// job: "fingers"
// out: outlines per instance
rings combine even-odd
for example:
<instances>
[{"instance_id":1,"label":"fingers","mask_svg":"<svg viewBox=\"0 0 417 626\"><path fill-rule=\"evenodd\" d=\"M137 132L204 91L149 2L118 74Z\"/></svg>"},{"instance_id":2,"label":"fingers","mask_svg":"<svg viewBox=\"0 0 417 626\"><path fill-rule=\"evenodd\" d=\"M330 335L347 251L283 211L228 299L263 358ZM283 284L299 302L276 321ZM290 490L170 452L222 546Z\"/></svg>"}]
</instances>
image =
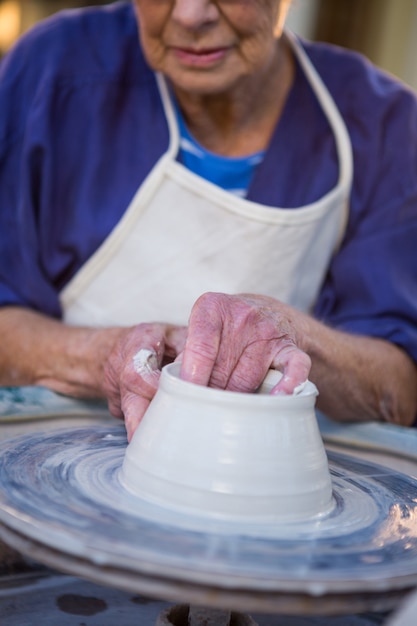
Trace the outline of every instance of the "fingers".
<instances>
[{"instance_id":1,"label":"fingers","mask_svg":"<svg viewBox=\"0 0 417 626\"><path fill-rule=\"evenodd\" d=\"M271 298L244 294L239 296L214 293L207 293L199 298L192 309L188 328L161 324L143 324L129 330L114 350L105 369L108 402L111 413L117 417L124 417L129 441L158 389L160 377L160 368L165 361L176 359L181 355L181 378L196 384L243 392L254 392L261 384L270 368L278 369L283 372L283 377L271 392L277 394L291 394L308 379L311 366L310 358L297 345L298 327L303 321L295 310Z\"/></svg>"},{"instance_id":2,"label":"fingers","mask_svg":"<svg viewBox=\"0 0 417 626\"><path fill-rule=\"evenodd\" d=\"M164 349L163 351L163 341L158 341L151 347L142 347L126 359L123 368L120 373L119 385L120 391L120 410L124 418L127 433L128 441L130 441L157 390L160 377L160 371L159 366L162 361ZM146 345L150 346L150 342Z\"/></svg>"},{"instance_id":3,"label":"fingers","mask_svg":"<svg viewBox=\"0 0 417 626\"><path fill-rule=\"evenodd\" d=\"M165 341L165 345L164 360L168 361L177 360L178 356L184 349L187 337L188 329L186 326L168 326L166 332Z\"/></svg>"},{"instance_id":4,"label":"fingers","mask_svg":"<svg viewBox=\"0 0 417 626\"><path fill-rule=\"evenodd\" d=\"M270 352L271 347L267 341L256 341L250 343L245 347L228 379L225 389L233 391L252 393L259 388L271 366L271 362L272 358Z\"/></svg>"},{"instance_id":5,"label":"fingers","mask_svg":"<svg viewBox=\"0 0 417 626\"><path fill-rule=\"evenodd\" d=\"M284 394L292 394L306 382L309 376L311 368L311 360L308 355L293 344L282 346L278 351L277 356L272 365L273 369L278 369L283 372L283 376L277 385L271 390L271 394L277 395Z\"/></svg>"},{"instance_id":6,"label":"fingers","mask_svg":"<svg viewBox=\"0 0 417 626\"><path fill-rule=\"evenodd\" d=\"M145 349L140 349L124 366L117 374L117 383L113 384L112 391L108 397L108 407L111 414L117 418L124 419L129 442L141 420L157 390L160 376L160 372L157 368L157 358L155 352Z\"/></svg>"},{"instance_id":7,"label":"fingers","mask_svg":"<svg viewBox=\"0 0 417 626\"><path fill-rule=\"evenodd\" d=\"M116 417L124 418L129 440L138 425L156 392L159 384L161 366L165 359L172 360L184 346L187 328L161 324L157 324L142 324L127 330L123 337L118 341L104 366L104 386L110 412Z\"/></svg>"},{"instance_id":8,"label":"fingers","mask_svg":"<svg viewBox=\"0 0 417 626\"><path fill-rule=\"evenodd\" d=\"M198 385L208 385L217 359L223 329L222 310L217 301L216 294L204 294L195 304L190 315L187 338L181 361L181 378Z\"/></svg>"},{"instance_id":9,"label":"fingers","mask_svg":"<svg viewBox=\"0 0 417 626\"><path fill-rule=\"evenodd\" d=\"M248 392L254 392L262 383L269 369L276 369L283 372L283 376L271 392L276 395L285 394L291 395L307 381L311 367L311 361L310 357L287 339L277 339L272 343L260 341L250 345L243 353L229 379L226 389L233 391ZM276 355L273 360L269 355L269 351L273 346L276 350Z\"/></svg>"},{"instance_id":10,"label":"fingers","mask_svg":"<svg viewBox=\"0 0 417 626\"><path fill-rule=\"evenodd\" d=\"M150 399L141 396L134 393L128 393L123 396L122 403L122 412L123 412L128 441L130 442L134 433L147 409L150 403Z\"/></svg>"},{"instance_id":11,"label":"fingers","mask_svg":"<svg viewBox=\"0 0 417 626\"><path fill-rule=\"evenodd\" d=\"M292 394L294 390L307 380L311 367L310 357L297 346L298 328L300 313L280 302L268 297L247 295L233 296L222 294L208 293L200 297L195 304L190 317L188 335L182 358L181 378L197 384L234 391L253 392L258 388L270 368L278 369L284 373L282 379L274 389L274 393Z\"/></svg>"}]
</instances>

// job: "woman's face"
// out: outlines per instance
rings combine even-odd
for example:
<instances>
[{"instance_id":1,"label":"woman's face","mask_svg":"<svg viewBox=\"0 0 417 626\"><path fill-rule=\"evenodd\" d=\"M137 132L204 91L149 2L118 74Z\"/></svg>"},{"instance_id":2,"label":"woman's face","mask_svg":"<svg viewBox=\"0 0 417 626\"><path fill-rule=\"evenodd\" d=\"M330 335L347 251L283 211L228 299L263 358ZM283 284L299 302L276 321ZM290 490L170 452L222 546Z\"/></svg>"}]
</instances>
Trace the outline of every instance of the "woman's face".
<instances>
[{"instance_id":1,"label":"woman's face","mask_svg":"<svg viewBox=\"0 0 417 626\"><path fill-rule=\"evenodd\" d=\"M226 93L246 79L257 76L261 72L267 70L276 52L276 37L280 35L290 0L134 0L139 23L142 46L147 59L152 68L165 74L176 87L193 94Z\"/></svg>"}]
</instances>

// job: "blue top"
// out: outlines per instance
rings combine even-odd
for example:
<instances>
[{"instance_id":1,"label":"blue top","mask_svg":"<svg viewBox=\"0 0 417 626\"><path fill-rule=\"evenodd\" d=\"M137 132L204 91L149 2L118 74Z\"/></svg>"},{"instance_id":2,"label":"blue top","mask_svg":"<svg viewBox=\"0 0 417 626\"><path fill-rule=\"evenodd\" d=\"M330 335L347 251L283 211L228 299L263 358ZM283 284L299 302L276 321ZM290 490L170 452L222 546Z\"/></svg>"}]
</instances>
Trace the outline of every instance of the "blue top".
<instances>
[{"instance_id":1,"label":"blue top","mask_svg":"<svg viewBox=\"0 0 417 626\"><path fill-rule=\"evenodd\" d=\"M0 65L0 304L21 304L60 318L59 292L116 225L142 181L168 146L168 130L154 75L141 53L133 10L130 1L100 7L63 12L43 22L25 35ZM349 222L342 247L332 261L314 310L316 317L339 329L385 338L401 346L417 361L417 99L412 92L374 67L360 55L327 45L301 42L335 100L346 123L353 145L354 175ZM282 115L262 163L256 169L247 194L248 199L268 205L295 208L316 201L334 186L339 172L333 134L302 71L298 71Z\"/></svg>"},{"instance_id":2,"label":"blue top","mask_svg":"<svg viewBox=\"0 0 417 626\"><path fill-rule=\"evenodd\" d=\"M264 150L244 157L236 158L220 156L209 151L198 143L189 131L179 110L177 110L177 118L180 135L180 146L177 160L195 174L240 197L246 197L251 182L255 173L256 168L262 161L264 157Z\"/></svg>"}]
</instances>

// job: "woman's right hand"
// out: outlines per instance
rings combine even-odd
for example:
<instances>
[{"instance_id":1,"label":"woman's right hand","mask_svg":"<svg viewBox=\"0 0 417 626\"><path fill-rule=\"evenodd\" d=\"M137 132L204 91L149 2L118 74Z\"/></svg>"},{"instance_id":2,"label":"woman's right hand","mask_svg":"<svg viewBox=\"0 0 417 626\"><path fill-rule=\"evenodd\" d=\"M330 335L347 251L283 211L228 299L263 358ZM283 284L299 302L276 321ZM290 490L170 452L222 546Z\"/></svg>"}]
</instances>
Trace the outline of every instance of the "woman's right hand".
<instances>
[{"instance_id":1,"label":"woman's right hand","mask_svg":"<svg viewBox=\"0 0 417 626\"><path fill-rule=\"evenodd\" d=\"M156 392L159 383L161 367L166 363L174 360L183 350L185 343L187 331L186 327L157 323L143 323L127 329L117 340L104 365L103 391L108 403L109 410L113 416L124 419L129 441L133 434Z\"/></svg>"}]
</instances>

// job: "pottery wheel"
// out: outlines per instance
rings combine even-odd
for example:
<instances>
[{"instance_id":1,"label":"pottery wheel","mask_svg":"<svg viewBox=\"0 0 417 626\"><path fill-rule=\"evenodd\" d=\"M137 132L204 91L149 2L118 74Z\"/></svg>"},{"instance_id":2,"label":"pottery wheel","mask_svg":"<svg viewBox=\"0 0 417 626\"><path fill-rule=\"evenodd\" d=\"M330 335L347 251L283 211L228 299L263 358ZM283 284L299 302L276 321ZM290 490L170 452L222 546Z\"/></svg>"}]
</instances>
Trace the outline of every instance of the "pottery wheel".
<instances>
[{"instance_id":1,"label":"pottery wheel","mask_svg":"<svg viewBox=\"0 0 417 626\"><path fill-rule=\"evenodd\" d=\"M126 492L119 482L119 474L127 443L123 427L93 427L32 434L1 443L0 451L0 535L14 547L53 567L117 587L163 598L252 611L311 612L341 612L346 602L348 611L388 609L395 605L401 595L417 584L417 480L388 468L332 451L327 451L333 485L335 506L331 513L313 521L288 525L240 524L183 515L141 500Z\"/></svg>"}]
</instances>

